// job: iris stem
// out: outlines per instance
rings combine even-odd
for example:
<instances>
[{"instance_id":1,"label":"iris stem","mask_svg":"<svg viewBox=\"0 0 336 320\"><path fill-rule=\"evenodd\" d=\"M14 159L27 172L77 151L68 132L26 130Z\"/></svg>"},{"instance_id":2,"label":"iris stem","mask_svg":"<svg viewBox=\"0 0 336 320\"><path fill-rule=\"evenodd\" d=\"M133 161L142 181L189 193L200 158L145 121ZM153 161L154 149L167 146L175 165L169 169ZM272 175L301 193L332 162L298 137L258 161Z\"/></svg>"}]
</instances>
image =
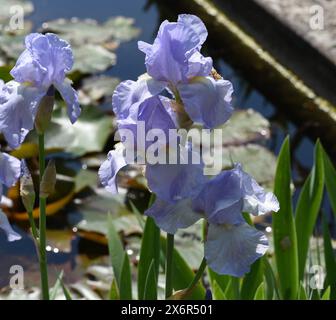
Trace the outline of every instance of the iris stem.
<instances>
[{"instance_id":1,"label":"iris stem","mask_svg":"<svg viewBox=\"0 0 336 320\"><path fill-rule=\"evenodd\" d=\"M172 295L173 291L172 274L173 261L174 241L174 235L172 234L167 233L166 253L166 287L165 285L166 290L165 294L166 298L168 298Z\"/></svg>"},{"instance_id":2,"label":"iris stem","mask_svg":"<svg viewBox=\"0 0 336 320\"><path fill-rule=\"evenodd\" d=\"M199 268L194 278L190 284L187 289L187 291L191 291L197 284L198 282L201 278L204 272L207 265L206 260L204 257Z\"/></svg>"},{"instance_id":3,"label":"iris stem","mask_svg":"<svg viewBox=\"0 0 336 320\"><path fill-rule=\"evenodd\" d=\"M46 244L46 198L42 197L39 197L39 209L40 213L39 220L39 252L40 272L41 278L42 300L49 300L49 296L48 273L47 267ZM45 154L44 137L44 133L38 135L39 139L39 161L40 181L41 183L45 168Z\"/></svg>"},{"instance_id":4,"label":"iris stem","mask_svg":"<svg viewBox=\"0 0 336 320\"><path fill-rule=\"evenodd\" d=\"M32 234L36 242L37 241L38 241L39 236L38 231L36 227L33 215L33 212L29 211L28 210L28 215L31 228Z\"/></svg>"}]
</instances>

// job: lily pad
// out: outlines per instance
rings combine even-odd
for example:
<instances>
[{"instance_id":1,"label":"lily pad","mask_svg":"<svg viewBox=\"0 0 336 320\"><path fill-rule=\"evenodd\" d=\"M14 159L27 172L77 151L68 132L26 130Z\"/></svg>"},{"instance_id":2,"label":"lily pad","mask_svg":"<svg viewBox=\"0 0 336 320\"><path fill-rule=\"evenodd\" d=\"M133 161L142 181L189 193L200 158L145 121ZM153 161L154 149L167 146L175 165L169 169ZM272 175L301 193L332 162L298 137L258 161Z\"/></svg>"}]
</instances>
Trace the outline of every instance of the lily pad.
<instances>
[{"instance_id":1,"label":"lily pad","mask_svg":"<svg viewBox=\"0 0 336 320\"><path fill-rule=\"evenodd\" d=\"M231 145L239 145L257 141L265 140L270 137L270 125L269 121L256 111L252 109L245 110L238 110L234 112L232 116L225 124L221 126L216 128L216 130L221 130L222 141L224 146ZM211 141L213 141L214 134L212 131L211 136ZM200 143L199 140L195 140L196 145ZM200 128L198 125L196 128Z\"/></svg>"},{"instance_id":2,"label":"lily pad","mask_svg":"<svg viewBox=\"0 0 336 320\"><path fill-rule=\"evenodd\" d=\"M107 215L109 211L113 217L114 225L118 232L122 232L126 235L142 232L138 224L136 216L129 211L124 204L125 196L121 195L114 195L104 190L99 189L96 194L87 198L78 206L76 214L80 213L80 221L76 223L75 227L78 228L79 233L85 237L87 233L91 233L90 240L95 240L94 234L98 234L99 240L101 235L104 239L107 234ZM96 242L102 242L101 240Z\"/></svg>"},{"instance_id":3,"label":"lily pad","mask_svg":"<svg viewBox=\"0 0 336 320\"><path fill-rule=\"evenodd\" d=\"M255 144L247 144L249 145L237 146L231 146L224 149L223 162L223 168L227 168L232 166L232 162L238 162L243 165L243 169L253 177L261 184L267 187L271 188L273 184L275 174L276 164L276 158L273 153L263 146Z\"/></svg>"},{"instance_id":4,"label":"lily pad","mask_svg":"<svg viewBox=\"0 0 336 320\"><path fill-rule=\"evenodd\" d=\"M103 75L101 76L96 76L83 79L83 83L79 92L79 96L81 105L97 105L103 100L107 100L107 98L111 98L115 88L119 84L120 80L116 78L111 77Z\"/></svg>"},{"instance_id":5,"label":"lily pad","mask_svg":"<svg viewBox=\"0 0 336 320\"><path fill-rule=\"evenodd\" d=\"M73 72L78 71L84 74L92 74L105 71L112 66L116 64L116 55L104 48L98 45L87 44L79 47L73 47L73 50L75 62L73 69Z\"/></svg>"},{"instance_id":6,"label":"lily pad","mask_svg":"<svg viewBox=\"0 0 336 320\"><path fill-rule=\"evenodd\" d=\"M77 156L81 156L87 153L102 151L109 136L113 130L113 124L112 117L108 116L94 107L84 107L81 116L73 126L67 116L65 108L60 108L54 112L52 121L46 133L45 144L47 151L62 151ZM28 141L36 141L37 138L34 132L29 135Z\"/></svg>"},{"instance_id":7,"label":"lily pad","mask_svg":"<svg viewBox=\"0 0 336 320\"><path fill-rule=\"evenodd\" d=\"M15 36L7 34L3 34L1 35L0 36L0 51L6 59L13 60L17 59L24 49L24 38L26 38L22 35L17 35Z\"/></svg>"},{"instance_id":8,"label":"lily pad","mask_svg":"<svg viewBox=\"0 0 336 320\"><path fill-rule=\"evenodd\" d=\"M82 20L75 18L69 20L61 19L56 20L44 23L43 26L43 31L48 31L60 34L65 39L69 41L74 46L81 46L84 44L96 44L105 45L112 42L117 42L117 43L131 40L139 35L139 29L135 28L133 19L120 16L111 18L101 25L96 20L88 19Z\"/></svg>"}]
</instances>

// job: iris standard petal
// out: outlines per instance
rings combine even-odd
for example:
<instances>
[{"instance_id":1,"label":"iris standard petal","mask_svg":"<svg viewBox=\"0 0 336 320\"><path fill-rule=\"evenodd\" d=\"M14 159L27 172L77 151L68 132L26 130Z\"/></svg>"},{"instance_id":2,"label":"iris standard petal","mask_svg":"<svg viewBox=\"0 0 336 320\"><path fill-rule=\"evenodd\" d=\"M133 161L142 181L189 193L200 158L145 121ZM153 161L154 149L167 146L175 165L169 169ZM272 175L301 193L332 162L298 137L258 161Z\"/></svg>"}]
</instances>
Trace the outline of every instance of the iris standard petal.
<instances>
[{"instance_id":1,"label":"iris standard petal","mask_svg":"<svg viewBox=\"0 0 336 320\"><path fill-rule=\"evenodd\" d=\"M4 184L5 186L10 187L14 185L20 176L21 174L21 161L16 158L6 153L0 153L0 184Z\"/></svg>"},{"instance_id":2,"label":"iris standard petal","mask_svg":"<svg viewBox=\"0 0 336 320\"><path fill-rule=\"evenodd\" d=\"M210 224L208 230L207 239L205 243L205 257L210 268L219 274L231 275L236 277L240 277L247 273L250 269L251 264L263 255L264 255L268 248L268 241L266 235L245 223L236 226L230 225L218 225Z\"/></svg>"},{"instance_id":3,"label":"iris standard petal","mask_svg":"<svg viewBox=\"0 0 336 320\"><path fill-rule=\"evenodd\" d=\"M186 111L193 121L202 124L207 128L211 129L215 127L224 124L229 119L233 112L233 108L231 103L232 99L233 88L231 82L222 79L216 80L211 77L196 77L187 83L182 83L177 86Z\"/></svg>"},{"instance_id":4,"label":"iris standard petal","mask_svg":"<svg viewBox=\"0 0 336 320\"><path fill-rule=\"evenodd\" d=\"M197 50L201 41L198 35L191 26L188 26L183 23L171 23L164 21L161 25L156 39L152 45L140 41L138 44L139 49L146 54L145 63L147 69L147 73L156 80L167 81L176 84L181 81L187 81L188 65L188 58L193 52Z\"/></svg>"},{"instance_id":5,"label":"iris standard petal","mask_svg":"<svg viewBox=\"0 0 336 320\"><path fill-rule=\"evenodd\" d=\"M130 80L124 81L118 85L114 92L112 99L113 110L116 115L118 119L126 119L130 114L131 110L137 111L140 104L152 97L157 95L165 88L166 84L152 79L147 79L143 80L133 81Z\"/></svg>"},{"instance_id":6,"label":"iris standard petal","mask_svg":"<svg viewBox=\"0 0 336 320\"><path fill-rule=\"evenodd\" d=\"M36 89L37 88L18 83L14 81L11 81L0 89L0 130L4 135L10 147L17 148L24 140L29 131L34 128L34 122L37 109L42 98L45 94L45 91Z\"/></svg>"},{"instance_id":7,"label":"iris standard petal","mask_svg":"<svg viewBox=\"0 0 336 320\"><path fill-rule=\"evenodd\" d=\"M61 83L64 81L66 73L70 71L73 65L73 55L69 43L61 39L57 35L49 33L45 35L38 33L32 33L25 38L26 50L22 53L11 73L15 80L22 83L25 82L29 82L38 87L44 87L46 90L52 83Z\"/></svg>"},{"instance_id":8,"label":"iris standard petal","mask_svg":"<svg viewBox=\"0 0 336 320\"><path fill-rule=\"evenodd\" d=\"M155 221L158 227L166 232L171 234L175 234L178 229L186 228L192 225L202 218L201 214L194 211L191 207L191 199L187 198L189 199L184 199L173 204L167 202L159 199L157 199L154 203L149 209L145 211L145 215L152 217Z\"/></svg>"},{"instance_id":9,"label":"iris standard petal","mask_svg":"<svg viewBox=\"0 0 336 320\"><path fill-rule=\"evenodd\" d=\"M55 84L56 89L59 91L63 99L66 103L67 107L67 113L71 123L75 123L80 115L81 113L81 109L79 104L78 95L77 91L73 89L71 81L69 79L65 79L62 83L59 83Z\"/></svg>"},{"instance_id":10,"label":"iris standard petal","mask_svg":"<svg viewBox=\"0 0 336 320\"><path fill-rule=\"evenodd\" d=\"M8 220L6 215L0 210L0 229L1 229L6 233L8 241L12 242L13 241L20 240L21 238L21 237L18 233L13 230Z\"/></svg>"},{"instance_id":11,"label":"iris standard petal","mask_svg":"<svg viewBox=\"0 0 336 320\"><path fill-rule=\"evenodd\" d=\"M191 27L198 36L199 38L199 47L205 42L208 35L208 34L207 30L204 24L200 18L194 15L186 14L179 14L177 22L186 25L187 27Z\"/></svg>"},{"instance_id":12,"label":"iris standard petal","mask_svg":"<svg viewBox=\"0 0 336 320\"><path fill-rule=\"evenodd\" d=\"M105 189L112 193L118 193L116 177L118 173L121 169L127 165L122 150L117 150L113 150L108 153L107 160L103 162L99 170L98 174L101 182Z\"/></svg>"}]
</instances>

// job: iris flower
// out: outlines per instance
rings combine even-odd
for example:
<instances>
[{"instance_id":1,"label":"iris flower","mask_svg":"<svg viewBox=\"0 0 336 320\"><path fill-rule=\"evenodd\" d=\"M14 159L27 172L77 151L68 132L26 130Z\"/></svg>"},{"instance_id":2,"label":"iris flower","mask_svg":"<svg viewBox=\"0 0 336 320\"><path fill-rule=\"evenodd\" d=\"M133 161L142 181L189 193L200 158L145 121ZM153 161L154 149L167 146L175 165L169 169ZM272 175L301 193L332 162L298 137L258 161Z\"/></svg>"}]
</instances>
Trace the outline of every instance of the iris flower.
<instances>
[{"instance_id":1,"label":"iris flower","mask_svg":"<svg viewBox=\"0 0 336 320\"><path fill-rule=\"evenodd\" d=\"M72 88L70 80L66 78L66 74L72 69L73 63L73 55L69 44L54 34L49 33L45 35L37 33L32 33L25 38L25 44L26 48L18 59L16 64L10 72L14 79L6 84L0 83L0 130L4 135L9 145L13 148L18 147L24 140L29 131L33 129L36 114L41 101L51 88L56 88L59 92L67 105L67 112L70 120L73 124L80 115L81 110L79 105L77 92Z\"/></svg>"},{"instance_id":2,"label":"iris flower","mask_svg":"<svg viewBox=\"0 0 336 320\"><path fill-rule=\"evenodd\" d=\"M7 187L12 187L16 182L20 176L21 172L21 164L19 160L5 153L0 153L0 201L3 193L3 185ZM8 241L13 241L18 240L22 237L16 233L11 227L5 214L0 210L0 228L4 230L7 235Z\"/></svg>"},{"instance_id":3,"label":"iris flower","mask_svg":"<svg viewBox=\"0 0 336 320\"><path fill-rule=\"evenodd\" d=\"M266 237L263 233L248 225L243 218L242 212L247 212L257 216L272 211L279 211L279 204L275 196L270 192L266 192L256 181L243 171L241 165L237 164L233 169L224 171L217 176L204 183L201 190L197 195L180 201L176 204L171 204L159 199L155 201L152 207L147 210L145 214L152 217L160 228L169 233L174 234L178 229L189 227L201 218L206 219L209 223L205 245L205 257L209 266L219 274L227 274L239 277L248 272L251 264L265 253L268 247L268 242Z\"/></svg>"}]
</instances>

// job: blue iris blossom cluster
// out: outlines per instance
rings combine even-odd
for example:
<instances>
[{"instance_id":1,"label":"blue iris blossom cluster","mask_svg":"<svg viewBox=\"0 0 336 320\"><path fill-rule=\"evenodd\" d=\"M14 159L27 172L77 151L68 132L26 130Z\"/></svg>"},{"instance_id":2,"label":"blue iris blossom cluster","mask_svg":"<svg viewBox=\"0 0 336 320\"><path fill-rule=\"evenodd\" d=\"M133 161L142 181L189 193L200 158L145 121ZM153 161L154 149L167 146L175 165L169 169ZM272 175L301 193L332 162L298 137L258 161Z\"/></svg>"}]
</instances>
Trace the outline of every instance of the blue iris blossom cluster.
<instances>
[{"instance_id":1,"label":"blue iris blossom cluster","mask_svg":"<svg viewBox=\"0 0 336 320\"><path fill-rule=\"evenodd\" d=\"M279 204L275 196L265 190L237 164L230 170L225 170L213 178L204 175L204 165L201 161L197 164L191 161L194 151L190 143L180 142L176 149L164 140L158 139L152 142L145 142L146 151L153 146L177 153L178 163L146 163L145 173L149 188L156 196L155 203L144 213L154 219L157 225L167 233L174 234L179 229L189 227L200 219L207 220L207 229L204 247L204 253L208 266L218 273L240 277L249 271L251 264L265 253L268 247L268 241L263 233L248 225L241 214L247 212L253 215L259 215L279 210ZM212 129L225 123L230 117L233 111L231 102L233 90L232 84L218 75L213 68L212 59L201 54L201 48L207 37L207 30L202 21L196 16L183 14L179 16L177 22L164 21L161 25L154 43L150 44L140 41L137 46L145 54L146 76L139 77L137 81L124 81L115 90L112 101L114 114L116 114L119 133L130 132L136 137L139 122L145 123L145 134L151 130L160 130L168 134L169 130L182 128L189 129L194 123L201 124L204 128ZM131 162L125 155L125 149L130 148L130 144L124 143L123 147L119 147L109 152L107 159L100 167L99 174L102 184L113 193L117 192L116 178L119 170ZM135 157L140 157L138 152Z\"/></svg>"},{"instance_id":2,"label":"blue iris blossom cluster","mask_svg":"<svg viewBox=\"0 0 336 320\"><path fill-rule=\"evenodd\" d=\"M72 51L69 44L54 34L49 33L44 35L37 33L32 33L25 38L25 49L18 59L15 66L10 73L14 79L6 84L0 79L0 131L4 136L9 146L14 149L21 145L29 132L34 128L38 112L42 114L47 113L51 113L52 110L38 110L47 106L42 103L44 97L49 96L54 96L55 89L59 91L67 106L67 112L70 120L73 124L80 115L81 111L78 100L78 93L72 88L70 80L66 78L66 74L71 70L74 62ZM1 200L3 185L9 187L13 186L22 174L22 165L19 160L5 153L0 153L0 198ZM21 238L11 228L5 215L0 212L0 226L7 234L8 240L12 241Z\"/></svg>"}]
</instances>

